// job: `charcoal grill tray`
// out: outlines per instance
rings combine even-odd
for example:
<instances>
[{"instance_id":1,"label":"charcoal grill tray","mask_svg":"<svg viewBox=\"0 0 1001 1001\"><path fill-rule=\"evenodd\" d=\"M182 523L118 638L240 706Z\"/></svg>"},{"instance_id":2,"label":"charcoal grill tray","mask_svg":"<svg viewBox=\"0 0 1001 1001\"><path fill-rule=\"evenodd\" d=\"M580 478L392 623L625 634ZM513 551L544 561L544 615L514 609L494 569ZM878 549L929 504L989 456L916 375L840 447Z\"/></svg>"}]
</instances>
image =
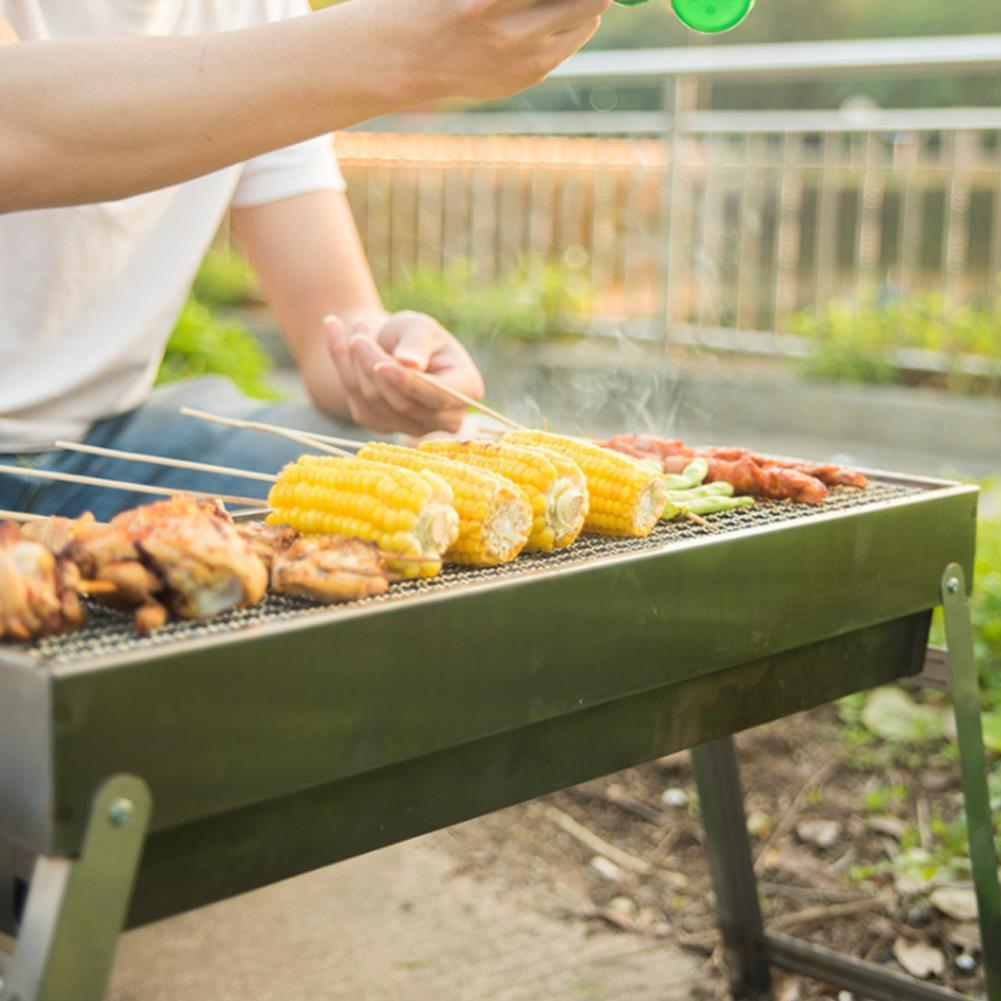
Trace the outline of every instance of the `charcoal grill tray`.
<instances>
[{"instance_id":1,"label":"charcoal grill tray","mask_svg":"<svg viewBox=\"0 0 1001 1001\"><path fill-rule=\"evenodd\" d=\"M140 636L132 630L131 617L91 603L85 628L64 636L49 638L22 649L50 665L78 664L98 657L104 661L115 655L132 655L206 638L224 639L269 623L308 623L316 619L335 620L364 608L375 609L423 597L429 598L476 586L501 584L512 580L644 554L654 554L682 544L717 541L735 533L787 525L852 510L883 505L922 493L922 488L912 483L874 481L866 491L845 487L832 488L823 507L776 501L761 501L757 505L711 516L710 529L693 522L662 524L644 539L618 539L584 534L572 547L550 554L525 554L515 561L499 567L475 568L447 565L437 578L393 584L388 594L330 607L294 597L269 593L260 604L201 622L173 622L149 636Z\"/></svg>"}]
</instances>

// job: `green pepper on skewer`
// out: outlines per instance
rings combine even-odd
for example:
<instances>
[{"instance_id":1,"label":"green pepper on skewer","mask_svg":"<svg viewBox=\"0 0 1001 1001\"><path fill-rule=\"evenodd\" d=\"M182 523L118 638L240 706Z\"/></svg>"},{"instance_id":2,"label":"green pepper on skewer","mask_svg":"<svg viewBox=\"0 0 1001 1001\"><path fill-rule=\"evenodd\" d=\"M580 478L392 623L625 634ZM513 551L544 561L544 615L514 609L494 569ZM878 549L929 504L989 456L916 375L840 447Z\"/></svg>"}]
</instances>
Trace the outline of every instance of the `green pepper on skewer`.
<instances>
[{"instance_id":1,"label":"green pepper on skewer","mask_svg":"<svg viewBox=\"0 0 1001 1001\"><path fill-rule=\"evenodd\" d=\"M680 474L670 474L666 476L669 489L673 491L694 489L702 484L709 471L709 465L706 459L699 457L694 459Z\"/></svg>"},{"instance_id":2,"label":"green pepper on skewer","mask_svg":"<svg viewBox=\"0 0 1001 1001\"><path fill-rule=\"evenodd\" d=\"M731 497L734 493L733 485L724 481L717 481L687 490L674 490L668 492L668 500L682 503L707 497Z\"/></svg>"},{"instance_id":3,"label":"green pepper on skewer","mask_svg":"<svg viewBox=\"0 0 1001 1001\"><path fill-rule=\"evenodd\" d=\"M752 506L756 503L753 497L747 496L728 497L724 496L708 496L688 502L682 503L676 505L680 514L693 514L699 516L711 514Z\"/></svg>"}]
</instances>

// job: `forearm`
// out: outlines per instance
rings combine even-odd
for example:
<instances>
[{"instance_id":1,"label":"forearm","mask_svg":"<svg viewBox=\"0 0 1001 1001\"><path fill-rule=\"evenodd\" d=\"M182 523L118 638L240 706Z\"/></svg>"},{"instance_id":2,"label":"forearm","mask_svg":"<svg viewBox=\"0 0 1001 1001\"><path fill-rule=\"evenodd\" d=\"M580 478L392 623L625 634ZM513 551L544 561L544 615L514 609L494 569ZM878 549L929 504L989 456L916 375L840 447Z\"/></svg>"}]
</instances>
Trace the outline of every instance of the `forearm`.
<instances>
[{"instance_id":1,"label":"forearm","mask_svg":"<svg viewBox=\"0 0 1001 1001\"><path fill-rule=\"evenodd\" d=\"M277 148L381 114L388 113L425 98L418 75L409 70L379 34L379 20L372 18L360 3L351 3L267 27L202 36L103 39L10 44L0 47L0 211L109 200L173 184Z\"/></svg>"},{"instance_id":2,"label":"forearm","mask_svg":"<svg viewBox=\"0 0 1001 1001\"><path fill-rule=\"evenodd\" d=\"M248 209L235 209L232 214L233 231L252 262L267 300L283 332L310 396L319 408L345 420L351 419L345 395L324 335L322 317L332 314L340 317L349 329L359 321L373 330L386 316L345 195L337 191L315 192Z\"/></svg>"}]
</instances>

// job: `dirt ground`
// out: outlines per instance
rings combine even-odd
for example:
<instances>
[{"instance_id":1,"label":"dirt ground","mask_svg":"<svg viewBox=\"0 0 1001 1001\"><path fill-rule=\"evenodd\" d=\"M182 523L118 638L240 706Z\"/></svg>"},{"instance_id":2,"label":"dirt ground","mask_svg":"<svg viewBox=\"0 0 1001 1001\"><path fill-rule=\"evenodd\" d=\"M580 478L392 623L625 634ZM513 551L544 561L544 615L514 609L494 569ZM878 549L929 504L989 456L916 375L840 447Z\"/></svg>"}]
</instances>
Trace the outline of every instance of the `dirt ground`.
<instances>
[{"instance_id":1,"label":"dirt ground","mask_svg":"<svg viewBox=\"0 0 1001 1001\"><path fill-rule=\"evenodd\" d=\"M949 887L959 898L935 897L956 915L950 918L932 902L932 888L920 871L892 872L885 863L917 836L919 849L934 857L941 824L959 816L959 767L945 756L853 749L833 708L827 707L747 732L737 738L749 825L768 926L901 971L901 963L931 966L928 979L963 992L983 993L976 923L966 910L970 894L960 877ZM455 859L455 872L508 885L544 913L643 940L679 943L703 961L705 977L689 990L693 1001L726 998L695 789L687 756L684 752L435 834L436 843ZM851 998L827 985L778 973L776 999Z\"/></svg>"}]
</instances>

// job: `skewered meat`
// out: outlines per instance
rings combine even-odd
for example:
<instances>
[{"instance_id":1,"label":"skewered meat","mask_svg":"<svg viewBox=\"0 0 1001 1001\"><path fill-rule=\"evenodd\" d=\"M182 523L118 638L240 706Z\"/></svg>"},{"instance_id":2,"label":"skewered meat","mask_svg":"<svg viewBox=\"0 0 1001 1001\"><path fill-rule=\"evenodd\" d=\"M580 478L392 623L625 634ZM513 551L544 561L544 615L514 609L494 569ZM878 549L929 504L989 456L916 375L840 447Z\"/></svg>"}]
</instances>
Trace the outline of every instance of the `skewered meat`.
<instances>
[{"instance_id":1,"label":"skewered meat","mask_svg":"<svg viewBox=\"0 0 1001 1001\"><path fill-rule=\"evenodd\" d=\"M135 544L145 564L151 568L164 584L164 601L172 612L182 618L196 619L210 617L239 606L254 604L262 598L267 587L268 573L261 560L241 539L231 519L213 506L185 496L178 496L168 500L138 507L124 512L112 519L111 526L122 530Z\"/></svg>"},{"instance_id":2,"label":"skewered meat","mask_svg":"<svg viewBox=\"0 0 1001 1001\"><path fill-rule=\"evenodd\" d=\"M236 530L242 540L261 560L269 570L278 556L286 551L298 539L298 533L292 526L255 521L235 523Z\"/></svg>"},{"instance_id":3,"label":"skewered meat","mask_svg":"<svg viewBox=\"0 0 1001 1001\"><path fill-rule=\"evenodd\" d=\"M792 460L778 460L743 449L725 447L694 449L677 439L667 439L654 436L620 435L605 442L606 446L633 456L657 459L668 473L680 472L694 457L704 457L709 463L708 481L726 481L733 485L736 493L775 499L790 499L804 503L821 504L825 500L828 485L851 486L864 490L868 482L863 474L831 464Z\"/></svg>"},{"instance_id":4,"label":"skewered meat","mask_svg":"<svg viewBox=\"0 0 1001 1001\"><path fill-rule=\"evenodd\" d=\"M274 591L302 596L326 603L354 600L385 593L389 585L389 580L381 554L375 545L351 538L338 536L314 536L301 538L275 556L271 569L271 583Z\"/></svg>"},{"instance_id":5,"label":"skewered meat","mask_svg":"<svg viewBox=\"0 0 1001 1001\"><path fill-rule=\"evenodd\" d=\"M167 612L156 596L163 590L159 578L144 565L139 550L122 528L96 522L92 514L88 512L75 520L56 516L27 523L22 529L24 535L45 546L59 558L76 566L84 579L108 585L109 590L96 596L100 602L118 610L133 612L135 629L144 634L162 626L167 618Z\"/></svg>"},{"instance_id":6,"label":"skewered meat","mask_svg":"<svg viewBox=\"0 0 1001 1001\"><path fill-rule=\"evenodd\" d=\"M26 640L67 631L80 626L85 616L79 600L80 577L77 568L70 562L58 559L44 546L23 536L18 526L12 523L0 524L0 639Z\"/></svg>"}]
</instances>

